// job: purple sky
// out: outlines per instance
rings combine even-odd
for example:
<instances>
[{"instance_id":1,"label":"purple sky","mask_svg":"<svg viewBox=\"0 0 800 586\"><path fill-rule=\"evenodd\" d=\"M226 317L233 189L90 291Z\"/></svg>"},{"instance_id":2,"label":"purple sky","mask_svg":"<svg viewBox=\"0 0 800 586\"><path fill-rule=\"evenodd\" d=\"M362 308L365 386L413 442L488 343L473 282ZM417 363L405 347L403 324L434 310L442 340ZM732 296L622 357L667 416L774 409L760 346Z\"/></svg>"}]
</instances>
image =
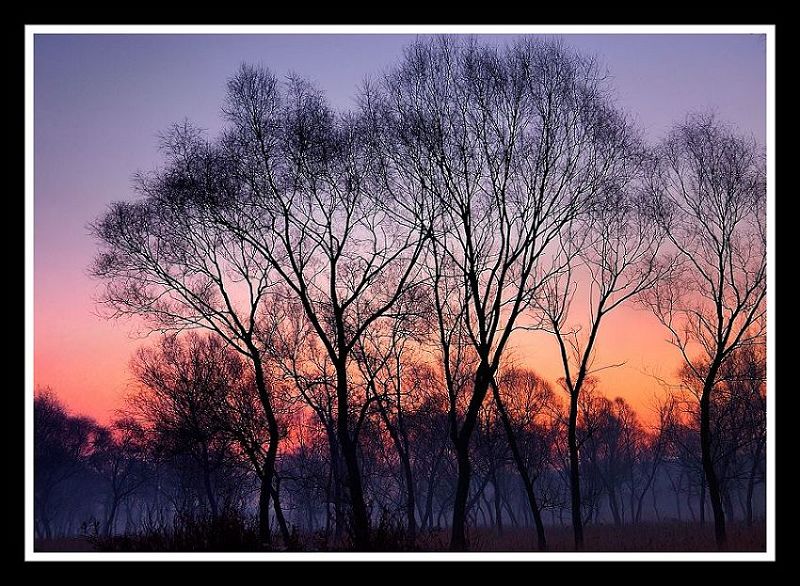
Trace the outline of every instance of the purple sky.
<instances>
[{"instance_id":1,"label":"purple sky","mask_svg":"<svg viewBox=\"0 0 800 586\"><path fill-rule=\"evenodd\" d=\"M95 316L92 298L97 285L86 274L96 248L85 227L112 201L133 197L130 180L136 170L150 170L158 164L157 134L173 122L186 118L214 132L219 126L225 83L241 62L261 63L281 76L293 71L321 85L336 108L348 109L361 82L397 61L412 35L36 35L34 44L35 94L35 385L51 385L72 408L106 420L111 409L116 408L127 377L127 360L140 341L129 339L130 324L109 322ZM566 43L586 53L595 53L610 71L620 106L631 114L650 139L655 140L689 111L709 108L765 144L765 37L761 35L563 35ZM508 36L486 36L488 42L503 42Z\"/></svg>"}]
</instances>

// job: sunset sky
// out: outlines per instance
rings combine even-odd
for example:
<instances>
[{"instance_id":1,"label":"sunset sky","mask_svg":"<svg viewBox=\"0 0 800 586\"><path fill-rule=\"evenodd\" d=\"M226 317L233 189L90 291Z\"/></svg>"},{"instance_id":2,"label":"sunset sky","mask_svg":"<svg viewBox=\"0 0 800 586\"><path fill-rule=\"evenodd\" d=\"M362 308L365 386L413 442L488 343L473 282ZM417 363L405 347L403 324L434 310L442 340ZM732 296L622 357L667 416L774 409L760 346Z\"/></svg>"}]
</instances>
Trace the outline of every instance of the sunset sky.
<instances>
[{"instance_id":1,"label":"sunset sky","mask_svg":"<svg viewBox=\"0 0 800 586\"><path fill-rule=\"evenodd\" d=\"M172 123L187 118L215 134L219 127L226 80L242 62L261 63L280 75L295 72L317 83L340 111L351 107L360 83L399 60L403 47L414 40L414 35L96 35L38 34L34 46L35 155L34 346L34 377L36 387L51 386L72 410L107 422L129 383L128 361L136 348L152 341L133 338L134 322L98 318L94 297L100 285L87 275L96 247L87 227L113 201L134 198L130 177L138 170L148 171L158 166L157 134ZM712 109L763 145L765 141L765 41L762 35L636 35L564 35L565 42L583 52L596 54L609 71L619 106L628 112L652 142L689 111ZM602 371L602 388L608 395L628 398L645 416L651 397L661 389L653 376L672 377L679 359L665 340L666 334L649 313L627 306L609 317L599 340L597 365L627 361L624 367ZM553 341L541 335L521 334L513 353L516 361L530 365L551 381L560 375ZM487 36L484 40L502 43L507 37Z\"/></svg>"}]
</instances>

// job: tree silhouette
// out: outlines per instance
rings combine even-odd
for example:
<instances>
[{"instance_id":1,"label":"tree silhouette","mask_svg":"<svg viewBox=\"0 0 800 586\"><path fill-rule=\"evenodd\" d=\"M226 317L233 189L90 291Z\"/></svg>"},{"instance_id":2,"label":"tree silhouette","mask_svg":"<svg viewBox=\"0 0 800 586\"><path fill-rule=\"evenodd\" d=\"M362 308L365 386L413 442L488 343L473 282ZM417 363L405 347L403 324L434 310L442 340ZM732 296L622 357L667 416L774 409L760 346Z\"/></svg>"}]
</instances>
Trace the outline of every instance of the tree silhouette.
<instances>
[{"instance_id":1,"label":"tree silhouette","mask_svg":"<svg viewBox=\"0 0 800 586\"><path fill-rule=\"evenodd\" d=\"M258 330L258 310L272 283L269 267L259 264L256 250L220 227L209 212L215 199L240 189L222 153L204 140L198 130L186 123L174 126L163 138L162 145L167 160L163 170L148 176L138 175L137 188L144 198L131 203L116 203L91 227L101 249L91 270L92 274L106 283L99 300L110 317L138 316L148 328L164 332L177 332L187 329L203 328L217 334L249 360L269 431L269 444L262 466L260 525L261 539L269 544L269 504L279 439L279 429L264 368L265 352Z\"/></svg>"},{"instance_id":2,"label":"tree silhouette","mask_svg":"<svg viewBox=\"0 0 800 586\"><path fill-rule=\"evenodd\" d=\"M89 418L71 416L50 389L41 389L34 400L34 512L38 535L49 538L55 536L54 519L71 505L61 502L69 497L69 484L88 469L88 459L91 454L94 436L97 430L97 424Z\"/></svg>"},{"instance_id":3,"label":"tree silhouette","mask_svg":"<svg viewBox=\"0 0 800 586\"><path fill-rule=\"evenodd\" d=\"M649 207L645 198L638 196L635 183L642 155L636 140L625 135L625 126L618 126L616 168L609 170L605 177L603 196L589 212L575 221L564 239L557 258L562 267L545 286L538 306L544 317L543 329L552 333L558 344L564 375L564 384L569 396L568 443L570 458L570 479L575 548L583 549L583 530L581 518L579 458L577 436L577 422L581 391L588 376L597 371L593 366L597 340L604 319L610 312L654 286L664 272L664 264L657 258L664 234L648 214ZM585 322L576 324L575 297L580 290L579 304L589 306ZM589 334L581 333L584 326Z\"/></svg>"},{"instance_id":4,"label":"tree silhouette","mask_svg":"<svg viewBox=\"0 0 800 586\"><path fill-rule=\"evenodd\" d=\"M109 428L99 428L94 442L91 463L108 485L107 490L108 495L106 520L103 525L103 531L106 536L114 534L120 508L129 501L142 486L149 481L149 471L145 461L146 440L143 428L133 419L125 417L114 420Z\"/></svg>"},{"instance_id":5,"label":"tree silhouette","mask_svg":"<svg viewBox=\"0 0 800 586\"><path fill-rule=\"evenodd\" d=\"M150 444L160 455L172 458L188 456L199 473L199 484L211 517L217 519L223 512L224 495L230 479L235 477L240 466L226 425L228 399L232 388L241 379L243 372L242 361L217 337L201 337L192 332L182 340L176 336L165 336L155 349L141 348L132 362L132 369L141 386L128 397L129 411L134 418L141 422Z\"/></svg>"},{"instance_id":6,"label":"tree silhouette","mask_svg":"<svg viewBox=\"0 0 800 586\"><path fill-rule=\"evenodd\" d=\"M551 387L532 371L509 369L503 373L500 381L493 384L493 395L496 407L506 435L515 465L522 480L537 532L537 545L540 550L546 550L547 546L544 525L541 513L541 506L538 502L534 488L534 482L549 463L549 450L539 443L552 431L542 419L552 407L553 395ZM518 441L517 434L523 437ZM528 470L532 468L533 474Z\"/></svg>"},{"instance_id":7,"label":"tree silhouette","mask_svg":"<svg viewBox=\"0 0 800 586\"><path fill-rule=\"evenodd\" d=\"M189 261L192 278L197 253L210 261L201 265L202 282L196 287L177 287L182 301L203 314L193 322L207 324L252 359L268 422L274 423L274 413L261 365L270 336L257 332L258 311L274 278L283 288L299 305L334 369L336 384L335 432L342 452L356 547L369 548L369 521L358 462L358 430L354 424L362 405L351 405L352 351L367 329L387 318L396 301L409 293L422 245L408 192L399 197L386 183L377 180L373 120L363 116L338 117L329 109L321 93L306 82L295 78L282 85L265 69L244 66L228 83L228 95L224 110L229 124L220 140L211 145L183 132L180 136L177 160L186 168L171 169L165 180L169 188L178 183L176 200L191 202L190 210L202 214L202 218L182 210L187 235L199 230L203 237L199 245L189 236L194 251L183 247L178 261ZM236 296L222 286L226 273L245 284L246 316L235 311ZM97 273L117 282L127 276L105 268L115 256L111 253L99 263ZM154 294L133 309L152 313L162 298ZM128 309L134 292L107 296ZM265 469L274 467L277 439L270 444ZM220 256L234 271L220 270ZM162 183L150 192L158 195L165 191ZM126 237L107 239L124 246ZM171 273L166 284L175 289ZM222 308L208 302L222 300ZM169 309L158 315L175 315ZM108 232L100 228L101 239Z\"/></svg>"},{"instance_id":8,"label":"tree silhouette","mask_svg":"<svg viewBox=\"0 0 800 586\"><path fill-rule=\"evenodd\" d=\"M766 234L764 161L754 142L743 138L708 114L690 115L685 122L675 127L658 151L658 163L652 171L649 186L656 218L682 262L667 278L661 279L644 299L670 333L670 341L680 350L687 372L699 385L700 442L703 473L707 484L715 522L715 534L718 547L724 549L726 541L725 517L719 480L712 453L712 403L725 363L737 349L760 343L766 327Z\"/></svg>"},{"instance_id":9,"label":"tree silhouette","mask_svg":"<svg viewBox=\"0 0 800 586\"><path fill-rule=\"evenodd\" d=\"M100 247L90 272L104 284L98 302L108 318L131 317L141 334L159 333L157 344L140 350L131 363L136 380L123 415L108 426L70 415L51 393L36 394L35 505L38 537L75 532L75 520L85 521L101 544L137 543L128 531L180 547L229 543L272 549L272 518L286 548L377 550L422 548L449 524L449 549L460 552L519 526L541 551L561 541L548 522L570 527L575 550L584 550L584 526L648 522L647 496L658 520L687 507L703 523L709 493L718 547L725 547L725 521L739 508L749 525L759 513L766 444L765 357L766 278L763 157L754 144L708 115L692 115L655 148L649 148L613 100L606 74L596 61L549 40L520 39L498 48L470 39L442 37L414 42L399 63L359 90L353 112L336 113L320 90L295 74L281 80L263 67L242 65L227 82L223 129L213 138L188 122L173 125L161 138L164 163L153 173L136 175L137 200L112 204L90 227ZM675 390L658 405L654 426L601 384L596 356L607 315L635 298L664 324L684 361ZM545 331L558 351L560 394L539 374L517 362L521 330ZM525 346L525 363L540 367L535 346ZM258 531L248 525L258 503Z\"/></svg>"}]
</instances>

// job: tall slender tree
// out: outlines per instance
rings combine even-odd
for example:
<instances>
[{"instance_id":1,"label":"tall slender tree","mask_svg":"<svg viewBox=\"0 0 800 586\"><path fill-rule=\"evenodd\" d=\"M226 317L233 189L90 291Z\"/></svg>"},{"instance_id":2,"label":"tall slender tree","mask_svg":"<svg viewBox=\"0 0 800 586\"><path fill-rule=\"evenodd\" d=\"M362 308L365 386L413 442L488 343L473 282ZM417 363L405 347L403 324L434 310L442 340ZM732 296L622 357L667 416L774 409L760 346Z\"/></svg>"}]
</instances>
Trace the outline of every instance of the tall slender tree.
<instances>
[{"instance_id":1,"label":"tall slender tree","mask_svg":"<svg viewBox=\"0 0 800 586\"><path fill-rule=\"evenodd\" d=\"M593 369L598 335L605 317L615 309L653 287L665 272L670 263L658 258L664 234L649 212L647 201L638 190L637 180L642 159L641 151L635 139L618 142L617 173L606 176L602 195L585 215L573 222L558 254L561 269L545 286L537 304L544 318L542 327L553 335L558 345L564 384L569 397L568 428L571 504L575 548L583 549L583 532L581 510L580 473L577 426L581 392L588 377L601 366Z\"/></svg>"},{"instance_id":2,"label":"tall slender tree","mask_svg":"<svg viewBox=\"0 0 800 586\"><path fill-rule=\"evenodd\" d=\"M256 249L219 226L210 213L221 199L228 199L241 190L225 154L206 140L201 132L187 122L173 126L161 139L166 161L164 167L155 173L137 176L136 187L142 198L132 202L116 202L90 227L101 248L90 271L105 284L98 301L109 317L116 318L135 316L146 330L168 332L202 328L216 333L249 361L269 432L268 445L262 466L262 484L259 503L260 535L263 542L270 543L269 514L270 498L280 435L265 364L265 350L258 332L258 313L262 302L273 283L270 266L260 263Z\"/></svg>"},{"instance_id":3,"label":"tall slender tree","mask_svg":"<svg viewBox=\"0 0 800 586\"><path fill-rule=\"evenodd\" d=\"M644 299L670 334L670 341L681 352L687 373L699 386L700 443L702 468L714 516L716 543L721 550L726 547L726 526L719 479L713 455L712 419L713 397L725 370L723 366L739 349L762 342L766 327L766 190L764 157L754 141L741 136L710 114L693 114L673 129L658 150L658 165L653 169L649 183L656 217L682 262L668 277L660 280Z\"/></svg>"}]
</instances>

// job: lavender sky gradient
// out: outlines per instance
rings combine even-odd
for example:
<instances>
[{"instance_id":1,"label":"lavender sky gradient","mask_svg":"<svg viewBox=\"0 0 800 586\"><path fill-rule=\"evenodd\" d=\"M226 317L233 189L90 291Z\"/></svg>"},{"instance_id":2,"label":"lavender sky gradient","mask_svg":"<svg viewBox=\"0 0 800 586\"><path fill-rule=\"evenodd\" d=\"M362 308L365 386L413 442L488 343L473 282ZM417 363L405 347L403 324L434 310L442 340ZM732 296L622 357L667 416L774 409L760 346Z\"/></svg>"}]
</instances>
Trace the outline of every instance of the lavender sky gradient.
<instances>
[{"instance_id":1,"label":"lavender sky gradient","mask_svg":"<svg viewBox=\"0 0 800 586\"><path fill-rule=\"evenodd\" d=\"M52 387L74 411L89 414L105 422L118 407L129 378L127 366L134 349L145 342L131 337L132 322L107 321L97 316L93 299L98 286L86 273L97 248L86 227L110 202L134 197L130 178L136 170L150 170L158 165L157 134L172 123L187 118L214 133L218 128L226 80L242 62L261 63L280 75L295 72L319 84L337 109L350 108L360 83L396 62L415 35L37 35L34 42L35 172L34 385ZM656 140L689 111L710 109L765 144L766 78L764 35L596 35L562 35L566 43L584 52L596 54L609 70L620 106L630 113L650 140ZM676 361L652 317L644 312L626 309L610 319L599 345L605 361L628 360L627 367L604 372L602 387L642 405L659 385L640 371L644 370L670 377ZM537 367L546 376L556 377L558 365ZM485 35L486 42L504 42L509 36ZM524 345L514 353L522 357Z\"/></svg>"}]
</instances>

